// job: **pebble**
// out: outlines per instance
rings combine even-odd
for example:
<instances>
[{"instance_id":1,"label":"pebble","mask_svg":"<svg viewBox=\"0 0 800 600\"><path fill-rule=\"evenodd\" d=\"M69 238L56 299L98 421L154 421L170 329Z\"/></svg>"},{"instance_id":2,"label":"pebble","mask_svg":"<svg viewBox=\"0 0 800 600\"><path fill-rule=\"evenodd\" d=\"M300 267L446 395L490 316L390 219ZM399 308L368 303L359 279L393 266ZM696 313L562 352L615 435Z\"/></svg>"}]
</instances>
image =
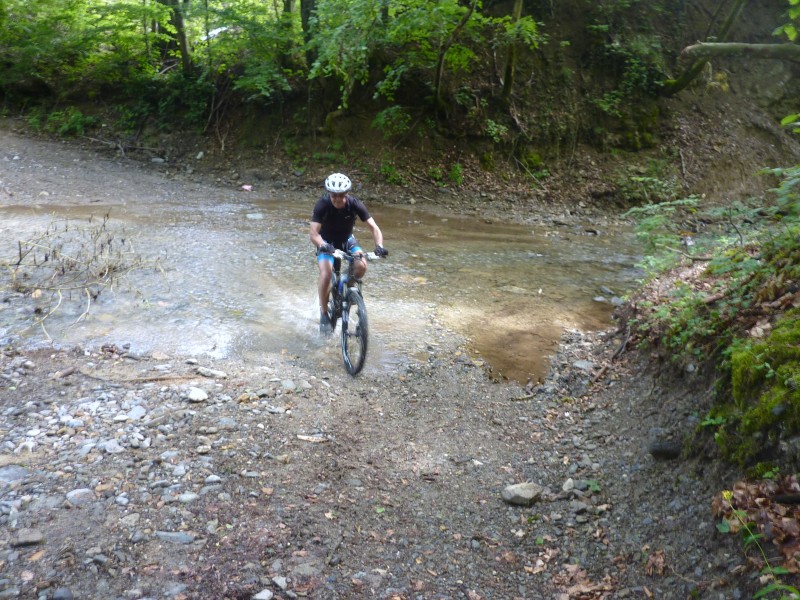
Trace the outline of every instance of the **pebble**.
<instances>
[{"instance_id":1,"label":"pebble","mask_svg":"<svg viewBox=\"0 0 800 600\"><path fill-rule=\"evenodd\" d=\"M228 378L228 374L223 371L216 370L204 367L197 367L197 373L205 377L217 379L224 379Z\"/></svg>"},{"instance_id":2,"label":"pebble","mask_svg":"<svg viewBox=\"0 0 800 600\"><path fill-rule=\"evenodd\" d=\"M163 541L178 544L190 544L194 542L195 538L194 534L183 532L176 532L156 531L154 535Z\"/></svg>"},{"instance_id":3,"label":"pebble","mask_svg":"<svg viewBox=\"0 0 800 600\"><path fill-rule=\"evenodd\" d=\"M95 500L95 494L93 490L85 488L81 488L70 491L66 494L66 498L72 505L77 506L84 505Z\"/></svg>"},{"instance_id":4,"label":"pebble","mask_svg":"<svg viewBox=\"0 0 800 600\"><path fill-rule=\"evenodd\" d=\"M22 529L17 532L16 537L12 540L11 545L13 547L24 547L42 544L44 541L44 536L42 532L36 529Z\"/></svg>"},{"instance_id":5,"label":"pebble","mask_svg":"<svg viewBox=\"0 0 800 600\"><path fill-rule=\"evenodd\" d=\"M206 391L196 387L191 387L188 391L186 397L190 402L197 403L205 401L209 398L208 394Z\"/></svg>"},{"instance_id":6,"label":"pebble","mask_svg":"<svg viewBox=\"0 0 800 600\"><path fill-rule=\"evenodd\" d=\"M504 501L512 505L529 506L540 500L545 490L542 486L531 482L509 485L502 492L502 497Z\"/></svg>"}]
</instances>

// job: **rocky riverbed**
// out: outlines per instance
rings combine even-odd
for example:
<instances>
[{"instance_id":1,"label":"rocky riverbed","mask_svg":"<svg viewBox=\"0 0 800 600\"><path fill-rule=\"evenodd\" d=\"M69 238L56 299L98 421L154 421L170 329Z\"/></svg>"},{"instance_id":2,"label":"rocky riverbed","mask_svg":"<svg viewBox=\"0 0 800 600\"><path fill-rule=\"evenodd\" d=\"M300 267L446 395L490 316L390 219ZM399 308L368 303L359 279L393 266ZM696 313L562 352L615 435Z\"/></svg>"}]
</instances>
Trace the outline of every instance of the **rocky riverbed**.
<instances>
[{"instance_id":1,"label":"rocky riverbed","mask_svg":"<svg viewBox=\"0 0 800 600\"><path fill-rule=\"evenodd\" d=\"M434 324L428 360L389 380L378 377L350 378L338 371L316 372L277 356L251 366L163 356L133 356L120 349L20 352L6 350L2 356L0 426L4 434L0 457L1 597L50 598L648 598L748 598L748 579L738 579L742 558L732 541L716 533L708 508L717 483L697 466L680 460L658 461L648 453L649 443L691 423L692 414L645 371L625 362L610 363L616 344L611 335L568 333L546 384L527 388L492 381L452 335Z\"/></svg>"},{"instance_id":2,"label":"rocky riverbed","mask_svg":"<svg viewBox=\"0 0 800 600\"><path fill-rule=\"evenodd\" d=\"M703 412L707 386L700 373L660 376L646 358L618 350L622 340L611 333L566 332L544 383L525 386L500 379L470 351L468 341L449 329L433 306L419 330L415 356L392 371L368 370L355 380L343 373L333 341L325 361L275 351L251 362L157 352L137 354L122 341L107 345L36 348L9 341L0 358L0 598L239 599L339 598L442 599L749 598L759 586L735 538L717 533L710 508L713 495L733 481L733 475L655 448L672 450ZM106 183L109 174L91 161L69 161L70 147L16 138L16 146L29 144L40 165L56 165L61 188L77 197ZM156 195L173 184L172 176L137 172L138 193ZM28 180L21 176L12 187L0 187L0 198L24 190Z\"/></svg>"}]
</instances>

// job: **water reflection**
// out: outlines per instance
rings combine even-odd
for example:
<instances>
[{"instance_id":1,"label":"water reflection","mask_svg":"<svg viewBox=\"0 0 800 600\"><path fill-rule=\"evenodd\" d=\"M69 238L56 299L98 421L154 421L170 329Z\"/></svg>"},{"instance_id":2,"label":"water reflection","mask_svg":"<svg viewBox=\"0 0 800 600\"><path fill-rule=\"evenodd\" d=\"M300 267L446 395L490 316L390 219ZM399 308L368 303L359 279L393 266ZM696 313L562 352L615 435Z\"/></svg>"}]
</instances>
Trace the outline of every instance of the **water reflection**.
<instances>
[{"instance_id":1,"label":"water reflection","mask_svg":"<svg viewBox=\"0 0 800 600\"><path fill-rule=\"evenodd\" d=\"M64 218L84 223L92 216L110 215L109 225L130 240L147 268L133 272L118 288L104 290L94 303L87 318L75 322L85 310L80 297L66 303L46 321L47 333L59 344L129 343L135 351L239 357L256 361L273 352L325 363L339 361L335 343L317 336L316 266L306 232L313 199L288 196L279 200L246 196L215 201L195 196L187 201L146 199L114 206L97 203L86 206L0 206L0 256L13 257L19 240L28 239ZM391 369L423 356L432 317L470 338L472 346L501 373L521 381L541 375L564 327L596 330L610 325L611 305L594 302L602 285L621 294L634 282L637 250L628 231L605 231L597 237L565 228L548 229L486 222L480 219L434 215L415 208L370 207L384 232L391 259L371 265L365 288L373 335L367 370ZM34 345L48 342L42 328L27 328L31 313L16 303L1 303L0 340L21 337ZM356 233L368 243L368 231L361 226Z\"/></svg>"}]
</instances>

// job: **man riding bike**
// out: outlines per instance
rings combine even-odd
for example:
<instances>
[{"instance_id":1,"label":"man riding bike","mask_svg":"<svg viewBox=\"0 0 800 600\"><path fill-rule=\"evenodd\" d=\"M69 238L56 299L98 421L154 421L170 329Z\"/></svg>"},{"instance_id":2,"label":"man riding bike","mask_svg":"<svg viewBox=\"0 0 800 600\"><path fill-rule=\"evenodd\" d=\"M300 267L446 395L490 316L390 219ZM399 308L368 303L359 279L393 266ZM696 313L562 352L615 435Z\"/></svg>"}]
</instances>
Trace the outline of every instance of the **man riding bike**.
<instances>
[{"instance_id":1,"label":"man riding bike","mask_svg":"<svg viewBox=\"0 0 800 600\"><path fill-rule=\"evenodd\" d=\"M348 193L352 186L351 180L345 175L340 173L333 173L327 177L324 184L326 191L315 204L312 215L309 237L316 249L319 272L318 289L320 312L320 332L326 334L331 332L331 324L327 313L328 297L334 262L333 252L337 249L360 255L355 264L355 276L359 281L366 272L367 264L361 248L353 235L356 216L370 228L375 245L375 254L381 257L387 256L388 252L383 246L382 232L362 202Z\"/></svg>"}]
</instances>

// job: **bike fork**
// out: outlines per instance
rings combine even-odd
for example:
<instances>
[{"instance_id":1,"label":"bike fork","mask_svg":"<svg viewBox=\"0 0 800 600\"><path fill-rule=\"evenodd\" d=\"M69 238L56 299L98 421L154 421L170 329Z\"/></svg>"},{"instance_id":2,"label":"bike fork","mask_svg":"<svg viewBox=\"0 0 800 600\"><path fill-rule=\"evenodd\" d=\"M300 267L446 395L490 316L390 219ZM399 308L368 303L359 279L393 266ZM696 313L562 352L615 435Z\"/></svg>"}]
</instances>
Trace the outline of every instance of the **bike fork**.
<instances>
[{"instance_id":1,"label":"bike fork","mask_svg":"<svg viewBox=\"0 0 800 600\"><path fill-rule=\"evenodd\" d=\"M347 328L348 320L348 304L347 300L343 298L341 304L342 332L346 332Z\"/></svg>"}]
</instances>

